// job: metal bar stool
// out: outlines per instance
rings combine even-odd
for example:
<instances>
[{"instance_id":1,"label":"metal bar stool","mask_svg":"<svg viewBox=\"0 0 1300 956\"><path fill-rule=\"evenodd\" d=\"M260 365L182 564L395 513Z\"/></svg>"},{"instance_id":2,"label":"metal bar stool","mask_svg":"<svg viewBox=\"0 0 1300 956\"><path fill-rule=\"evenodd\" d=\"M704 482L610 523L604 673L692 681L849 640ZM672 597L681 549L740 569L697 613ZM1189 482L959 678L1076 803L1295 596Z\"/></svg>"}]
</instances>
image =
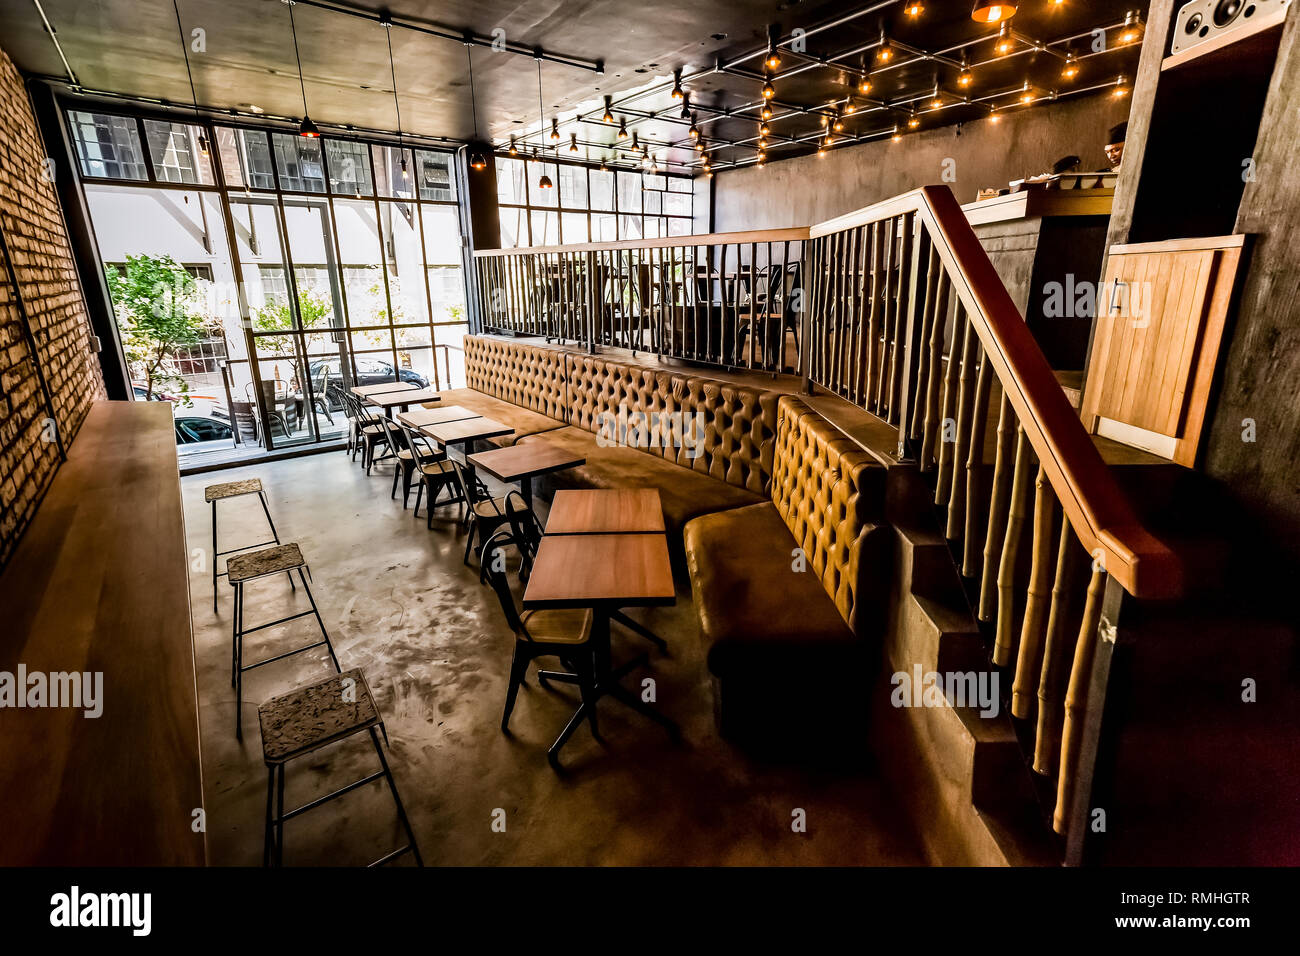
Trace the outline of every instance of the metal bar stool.
<instances>
[{"instance_id":1,"label":"metal bar stool","mask_svg":"<svg viewBox=\"0 0 1300 956\"><path fill-rule=\"evenodd\" d=\"M278 533L274 525L260 479L255 478L206 486L204 501L211 504L213 550L212 569L213 609L216 614L218 603L217 578L228 573L216 571L220 557L251 549L279 543ZM217 501L242 496L256 493L260 501L273 536L272 540L260 542L219 552L217 542Z\"/></svg>"},{"instance_id":2,"label":"metal bar stool","mask_svg":"<svg viewBox=\"0 0 1300 956\"><path fill-rule=\"evenodd\" d=\"M293 542L233 557L228 561L228 579L234 588L234 608L232 662L232 684L236 689L236 737L242 740L242 676L244 672L323 645L327 647L337 672L341 669L327 631L320 616L304 571L309 571L298 544ZM249 628L244 627L244 608L243 585L255 579L283 572L291 574L296 570L310 602L310 609ZM321 630L322 639L249 665L243 664L243 639L245 635L310 615L314 615Z\"/></svg>"},{"instance_id":3,"label":"metal bar stool","mask_svg":"<svg viewBox=\"0 0 1300 956\"><path fill-rule=\"evenodd\" d=\"M411 826L375 729L384 734L384 743L388 744L386 730L360 668L351 670L271 699L258 709L265 762L269 770L268 781L263 866L283 864L283 828L286 821L381 778L386 780L396 806L397 815L407 835L407 845L392 851L370 864L374 866L385 864L410 851L420 867L423 863ZM288 811L284 810L285 766L288 761L363 732L368 732L380 763L380 770L313 801Z\"/></svg>"}]
</instances>

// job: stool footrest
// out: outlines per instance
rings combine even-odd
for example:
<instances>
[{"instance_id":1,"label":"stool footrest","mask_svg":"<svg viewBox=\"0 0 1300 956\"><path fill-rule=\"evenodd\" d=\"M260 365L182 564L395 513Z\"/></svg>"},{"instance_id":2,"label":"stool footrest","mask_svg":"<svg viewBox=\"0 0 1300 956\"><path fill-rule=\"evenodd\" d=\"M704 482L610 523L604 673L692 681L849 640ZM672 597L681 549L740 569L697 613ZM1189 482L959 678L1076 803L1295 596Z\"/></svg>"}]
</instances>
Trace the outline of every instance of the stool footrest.
<instances>
[{"instance_id":1,"label":"stool footrest","mask_svg":"<svg viewBox=\"0 0 1300 956\"><path fill-rule=\"evenodd\" d=\"M369 775L343 787L327 795L291 810L287 811L278 819L272 818L272 824L284 822L335 799L371 782L384 779L385 775L383 771L377 771Z\"/></svg>"},{"instance_id":2,"label":"stool footrest","mask_svg":"<svg viewBox=\"0 0 1300 956\"><path fill-rule=\"evenodd\" d=\"M308 610L294 615L248 628L242 628L239 633L245 635L261 630L279 625L306 616L314 614L315 610Z\"/></svg>"},{"instance_id":3,"label":"stool footrest","mask_svg":"<svg viewBox=\"0 0 1300 956\"><path fill-rule=\"evenodd\" d=\"M239 668L241 673L269 664L317 647L327 645L326 641L322 640L278 655L249 665L244 665Z\"/></svg>"},{"instance_id":4,"label":"stool footrest","mask_svg":"<svg viewBox=\"0 0 1300 956\"><path fill-rule=\"evenodd\" d=\"M367 868L373 868L381 866L399 857L408 852L412 852L414 848L410 843L397 849L367 865Z\"/></svg>"}]
</instances>

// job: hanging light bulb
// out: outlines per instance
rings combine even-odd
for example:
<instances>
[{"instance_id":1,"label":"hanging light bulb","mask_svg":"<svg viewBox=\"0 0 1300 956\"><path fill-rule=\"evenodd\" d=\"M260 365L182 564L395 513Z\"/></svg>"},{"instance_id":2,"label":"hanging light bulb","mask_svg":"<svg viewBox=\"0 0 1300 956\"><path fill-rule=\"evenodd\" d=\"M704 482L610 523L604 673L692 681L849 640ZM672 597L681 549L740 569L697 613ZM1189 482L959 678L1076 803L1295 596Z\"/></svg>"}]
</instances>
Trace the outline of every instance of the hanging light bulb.
<instances>
[{"instance_id":1,"label":"hanging light bulb","mask_svg":"<svg viewBox=\"0 0 1300 956\"><path fill-rule=\"evenodd\" d=\"M321 134L316 125L308 116L305 115L299 126L299 136L307 138L319 138Z\"/></svg>"},{"instance_id":2,"label":"hanging light bulb","mask_svg":"<svg viewBox=\"0 0 1300 956\"><path fill-rule=\"evenodd\" d=\"M465 43L467 57L468 73L471 90L471 94L475 140L478 140L477 110L476 93L473 71L472 54L472 43ZM481 150L476 145L470 153L469 162L470 168L477 172L487 167L486 159ZM405 161L403 157L403 178L406 179ZM512 136L511 152L514 152L513 140Z\"/></svg>"},{"instance_id":3,"label":"hanging light bulb","mask_svg":"<svg viewBox=\"0 0 1300 956\"><path fill-rule=\"evenodd\" d=\"M696 117L692 115L692 122L688 132L688 134L692 140L699 140L700 134L696 121Z\"/></svg>"},{"instance_id":4,"label":"hanging light bulb","mask_svg":"<svg viewBox=\"0 0 1300 956\"><path fill-rule=\"evenodd\" d=\"M558 129L558 120L554 117L552 120L552 125L550 135L550 140L553 142L559 141L560 137Z\"/></svg>"},{"instance_id":5,"label":"hanging light bulb","mask_svg":"<svg viewBox=\"0 0 1300 956\"><path fill-rule=\"evenodd\" d=\"M883 64L891 61L893 57L893 48L888 38L883 29L881 30L880 41L876 54L876 58L878 62Z\"/></svg>"},{"instance_id":6,"label":"hanging light bulb","mask_svg":"<svg viewBox=\"0 0 1300 956\"><path fill-rule=\"evenodd\" d=\"M572 153L577 153L579 149L578 145L577 134L573 133L571 136L571 140L569 150Z\"/></svg>"},{"instance_id":7,"label":"hanging light bulb","mask_svg":"<svg viewBox=\"0 0 1300 956\"><path fill-rule=\"evenodd\" d=\"M872 82L869 73L864 73L860 78L858 82L858 92L863 95L869 94L872 88Z\"/></svg>"},{"instance_id":8,"label":"hanging light bulb","mask_svg":"<svg viewBox=\"0 0 1300 956\"><path fill-rule=\"evenodd\" d=\"M765 137L771 134L770 124L764 120L760 125L759 130L761 136Z\"/></svg>"},{"instance_id":9,"label":"hanging light bulb","mask_svg":"<svg viewBox=\"0 0 1300 956\"><path fill-rule=\"evenodd\" d=\"M549 176L544 172L538 183L539 188L544 189L549 189L553 188L553 183Z\"/></svg>"},{"instance_id":10,"label":"hanging light bulb","mask_svg":"<svg viewBox=\"0 0 1300 956\"><path fill-rule=\"evenodd\" d=\"M1117 78L1112 95L1116 98L1122 98L1128 95L1129 91L1128 82L1126 76L1122 74Z\"/></svg>"},{"instance_id":11,"label":"hanging light bulb","mask_svg":"<svg viewBox=\"0 0 1300 956\"><path fill-rule=\"evenodd\" d=\"M515 137L511 135L508 152L511 157L516 156L518 152Z\"/></svg>"},{"instance_id":12,"label":"hanging light bulb","mask_svg":"<svg viewBox=\"0 0 1300 956\"><path fill-rule=\"evenodd\" d=\"M634 131L632 134L632 139L631 148L634 152L640 149L638 138L638 133Z\"/></svg>"},{"instance_id":13,"label":"hanging light bulb","mask_svg":"<svg viewBox=\"0 0 1300 956\"><path fill-rule=\"evenodd\" d=\"M990 121L995 124L1000 123L1001 119L1001 113L997 107L992 107L989 116Z\"/></svg>"},{"instance_id":14,"label":"hanging light bulb","mask_svg":"<svg viewBox=\"0 0 1300 956\"><path fill-rule=\"evenodd\" d=\"M299 127L299 135L306 138L319 138L321 134L318 128L309 118L305 93L305 86L296 36L296 29L293 11L294 4L288 4L295 57L297 65L301 92L304 108L304 116ZM399 115L399 138L400 136L400 113ZM390 46L390 66L391 64L391 44ZM394 90L396 104L396 89L395 92Z\"/></svg>"},{"instance_id":15,"label":"hanging light bulb","mask_svg":"<svg viewBox=\"0 0 1300 956\"><path fill-rule=\"evenodd\" d=\"M1000 27L995 45L995 52L999 55L1005 55L1013 49L1014 45L1014 40L1011 34L1009 23L1004 22Z\"/></svg>"},{"instance_id":16,"label":"hanging light bulb","mask_svg":"<svg viewBox=\"0 0 1300 956\"><path fill-rule=\"evenodd\" d=\"M1035 98L1034 92L1027 80L1023 83L1021 94L1019 98L1022 104L1029 104L1033 102Z\"/></svg>"},{"instance_id":17,"label":"hanging light bulb","mask_svg":"<svg viewBox=\"0 0 1300 956\"><path fill-rule=\"evenodd\" d=\"M939 109L944 106L939 86L938 86L937 82L932 92L931 105L932 109Z\"/></svg>"},{"instance_id":18,"label":"hanging light bulb","mask_svg":"<svg viewBox=\"0 0 1300 956\"><path fill-rule=\"evenodd\" d=\"M1072 80L1079 74L1079 68L1076 56L1072 53L1068 53L1066 59L1062 72L1062 78L1066 80Z\"/></svg>"},{"instance_id":19,"label":"hanging light bulb","mask_svg":"<svg viewBox=\"0 0 1300 956\"><path fill-rule=\"evenodd\" d=\"M772 118L773 114L772 107L765 102L760 111L761 118L765 120Z\"/></svg>"},{"instance_id":20,"label":"hanging light bulb","mask_svg":"<svg viewBox=\"0 0 1300 956\"><path fill-rule=\"evenodd\" d=\"M904 7L904 13L912 17L918 17L924 12L925 8L924 4L918 0L909 0Z\"/></svg>"},{"instance_id":21,"label":"hanging light bulb","mask_svg":"<svg viewBox=\"0 0 1300 956\"><path fill-rule=\"evenodd\" d=\"M819 122L822 127L827 127L829 123L829 118L825 113L819 115Z\"/></svg>"},{"instance_id":22,"label":"hanging light bulb","mask_svg":"<svg viewBox=\"0 0 1300 956\"><path fill-rule=\"evenodd\" d=\"M1018 8L1016 3L1001 3L977 2L972 12L972 19L979 23L992 24L1001 22L1013 16Z\"/></svg>"},{"instance_id":23,"label":"hanging light bulb","mask_svg":"<svg viewBox=\"0 0 1300 956\"><path fill-rule=\"evenodd\" d=\"M482 152L476 151L471 154L469 163L471 168L475 170L483 170L486 166L486 159Z\"/></svg>"},{"instance_id":24,"label":"hanging light bulb","mask_svg":"<svg viewBox=\"0 0 1300 956\"><path fill-rule=\"evenodd\" d=\"M705 148L705 145L702 139L695 142L694 149L698 152L703 152Z\"/></svg>"},{"instance_id":25,"label":"hanging light bulb","mask_svg":"<svg viewBox=\"0 0 1300 956\"><path fill-rule=\"evenodd\" d=\"M628 137L628 133L626 125L626 118L621 118L617 136L620 139L625 139Z\"/></svg>"},{"instance_id":26,"label":"hanging light bulb","mask_svg":"<svg viewBox=\"0 0 1300 956\"><path fill-rule=\"evenodd\" d=\"M405 181L409 179L408 165L406 156L403 154L400 160L399 166L402 178Z\"/></svg>"},{"instance_id":27,"label":"hanging light bulb","mask_svg":"<svg viewBox=\"0 0 1300 956\"><path fill-rule=\"evenodd\" d=\"M681 69L674 71L674 83L671 94L672 100L682 100L685 94L681 85Z\"/></svg>"},{"instance_id":28,"label":"hanging light bulb","mask_svg":"<svg viewBox=\"0 0 1300 956\"><path fill-rule=\"evenodd\" d=\"M917 115L914 108L910 111L907 125L910 128L914 129L920 126L920 119Z\"/></svg>"},{"instance_id":29,"label":"hanging light bulb","mask_svg":"<svg viewBox=\"0 0 1300 956\"><path fill-rule=\"evenodd\" d=\"M764 99L770 99L775 96L775 89L771 83L769 78L765 75L765 81L761 91L762 95Z\"/></svg>"},{"instance_id":30,"label":"hanging light bulb","mask_svg":"<svg viewBox=\"0 0 1300 956\"><path fill-rule=\"evenodd\" d=\"M817 154L819 158L824 158L827 150L827 144L825 138L818 144Z\"/></svg>"},{"instance_id":31,"label":"hanging light bulb","mask_svg":"<svg viewBox=\"0 0 1300 956\"><path fill-rule=\"evenodd\" d=\"M200 132L198 139L198 143L201 155L204 157L209 157L209 144L205 132Z\"/></svg>"},{"instance_id":32,"label":"hanging light bulb","mask_svg":"<svg viewBox=\"0 0 1300 956\"><path fill-rule=\"evenodd\" d=\"M1120 44L1130 44L1139 41L1143 34L1143 26L1140 12L1133 10L1126 12L1125 20L1120 32L1119 39Z\"/></svg>"},{"instance_id":33,"label":"hanging light bulb","mask_svg":"<svg viewBox=\"0 0 1300 956\"><path fill-rule=\"evenodd\" d=\"M958 76L958 85L964 89L969 88L973 82L973 75L964 56L963 57L961 71Z\"/></svg>"},{"instance_id":34,"label":"hanging light bulb","mask_svg":"<svg viewBox=\"0 0 1300 956\"><path fill-rule=\"evenodd\" d=\"M841 132L844 128L844 123L838 110L837 109L832 124L832 129L836 132Z\"/></svg>"},{"instance_id":35,"label":"hanging light bulb","mask_svg":"<svg viewBox=\"0 0 1300 956\"><path fill-rule=\"evenodd\" d=\"M614 121L614 117L611 110L612 97L608 95L604 96L605 108L604 113L602 117L602 121L607 124L612 124Z\"/></svg>"},{"instance_id":36,"label":"hanging light bulb","mask_svg":"<svg viewBox=\"0 0 1300 956\"><path fill-rule=\"evenodd\" d=\"M536 56L538 75L539 118L544 124L544 112L542 86L541 56ZM538 185L539 189L553 189L553 183L543 167L543 173L539 180ZM553 119L552 131L554 138L558 138L555 119ZM533 149L534 162L537 157L537 149ZM544 127L539 125L539 136Z\"/></svg>"},{"instance_id":37,"label":"hanging light bulb","mask_svg":"<svg viewBox=\"0 0 1300 956\"><path fill-rule=\"evenodd\" d=\"M852 99L850 99L845 103L844 110L844 114L851 115L856 112L856 105Z\"/></svg>"},{"instance_id":38,"label":"hanging light bulb","mask_svg":"<svg viewBox=\"0 0 1300 956\"><path fill-rule=\"evenodd\" d=\"M902 138L902 134L900 129L898 125L895 125L891 137L892 141L896 143L900 142Z\"/></svg>"},{"instance_id":39,"label":"hanging light bulb","mask_svg":"<svg viewBox=\"0 0 1300 956\"><path fill-rule=\"evenodd\" d=\"M776 40L776 32L774 26L769 26L768 31L768 46L765 60L764 62L767 69L774 71L780 66L781 60L777 47Z\"/></svg>"},{"instance_id":40,"label":"hanging light bulb","mask_svg":"<svg viewBox=\"0 0 1300 956\"><path fill-rule=\"evenodd\" d=\"M602 155L602 158L599 166L599 170L603 172L607 172L608 168L606 159Z\"/></svg>"}]
</instances>

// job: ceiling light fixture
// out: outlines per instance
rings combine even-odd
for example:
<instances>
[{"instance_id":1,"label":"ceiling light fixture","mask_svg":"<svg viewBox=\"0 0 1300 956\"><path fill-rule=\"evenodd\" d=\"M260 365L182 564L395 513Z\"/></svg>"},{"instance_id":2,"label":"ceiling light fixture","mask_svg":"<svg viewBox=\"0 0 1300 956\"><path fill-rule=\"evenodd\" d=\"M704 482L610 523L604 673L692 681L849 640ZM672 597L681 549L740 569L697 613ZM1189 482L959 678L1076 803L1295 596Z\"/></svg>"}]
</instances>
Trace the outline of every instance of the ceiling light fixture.
<instances>
[{"instance_id":1,"label":"ceiling light fixture","mask_svg":"<svg viewBox=\"0 0 1300 956\"><path fill-rule=\"evenodd\" d=\"M973 82L973 75L970 69L965 55L963 55L961 71L958 76L958 85L963 88L969 88Z\"/></svg>"},{"instance_id":2,"label":"ceiling light fixture","mask_svg":"<svg viewBox=\"0 0 1300 956\"><path fill-rule=\"evenodd\" d=\"M780 66L781 60L777 47L776 38L776 25L768 25L768 45L766 57L764 62L768 70L775 70Z\"/></svg>"},{"instance_id":3,"label":"ceiling light fixture","mask_svg":"<svg viewBox=\"0 0 1300 956\"><path fill-rule=\"evenodd\" d=\"M773 111L769 103L764 103L760 111L761 118L765 120L771 119L773 115Z\"/></svg>"},{"instance_id":4,"label":"ceiling light fixture","mask_svg":"<svg viewBox=\"0 0 1300 956\"><path fill-rule=\"evenodd\" d=\"M1062 70L1062 78L1066 80L1072 80L1079 74L1079 68L1076 56L1072 53L1067 53L1066 60Z\"/></svg>"},{"instance_id":5,"label":"ceiling light fixture","mask_svg":"<svg viewBox=\"0 0 1300 956\"><path fill-rule=\"evenodd\" d=\"M479 130L477 122L476 93L473 74L472 57L472 43L467 40L465 44L467 55L468 70L472 105L475 143L479 142ZM470 150L469 161L470 167L475 170L483 170L486 166L486 158L477 145ZM403 154L403 162L405 162L405 154Z\"/></svg>"},{"instance_id":6,"label":"ceiling light fixture","mask_svg":"<svg viewBox=\"0 0 1300 956\"><path fill-rule=\"evenodd\" d=\"M626 122L626 118L621 118L617 136L620 139L625 139L629 136L627 129Z\"/></svg>"},{"instance_id":7,"label":"ceiling light fixture","mask_svg":"<svg viewBox=\"0 0 1300 956\"><path fill-rule=\"evenodd\" d=\"M876 56L877 61L883 64L889 62L893 56L893 48L884 30L882 28Z\"/></svg>"},{"instance_id":8,"label":"ceiling light fixture","mask_svg":"<svg viewBox=\"0 0 1300 956\"><path fill-rule=\"evenodd\" d=\"M902 138L902 134L898 125L895 125L891 137L892 141L896 143L901 142Z\"/></svg>"},{"instance_id":9,"label":"ceiling light fixture","mask_svg":"<svg viewBox=\"0 0 1300 956\"><path fill-rule=\"evenodd\" d=\"M308 113L304 82L298 45L296 38L296 28L293 13L294 0L285 0L289 10L292 36L304 109L304 116L299 128L299 135L308 138L320 138L320 131L310 119Z\"/></svg>"},{"instance_id":10,"label":"ceiling light fixture","mask_svg":"<svg viewBox=\"0 0 1300 956\"><path fill-rule=\"evenodd\" d=\"M1129 91L1128 82L1126 76L1122 74L1116 79L1115 87L1112 93L1113 97L1118 98L1122 98L1128 95Z\"/></svg>"},{"instance_id":11,"label":"ceiling light fixture","mask_svg":"<svg viewBox=\"0 0 1300 956\"><path fill-rule=\"evenodd\" d=\"M1020 102L1024 104L1029 104L1033 102L1035 98L1035 95L1027 79L1022 86L1020 98Z\"/></svg>"},{"instance_id":12,"label":"ceiling light fixture","mask_svg":"<svg viewBox=\"0 0 1300 956\"><path fill-rule=\"evenodd\" d=\"M1134 43L1141 39L1144 31L1140 11L1130 10L1126 14L1124 23L1119 36L1119 42L1126 45Z\"/></svg>"},{"instance_id":13,"label":"ceiling light fixture","mask_svg":"<svg viewBox=\"0 0 1300 956\"><path fill-rule=\"evenodd\" d=\"M539 117L541 124L539 127L539 136L544 128L544 110L542 90L542 80L541 59L541 55L535 55L537 65L538 79ZM539 189L550 189L554 187L553 182L543 169L543 174L538 183ZM534 150L534 155L536 158L536 150Z\"/></svg>"},{"instance_id":14,"label":"ceiling light fixture","mask_svg":"<svg viewBox=\"0 0 1300 956\"><path fill-rule=\"evenodd\" d=\"M1005 55L1013 49L1014 45L1014 39L1011 33L1010 24L1004 22L999 28L995 45L995 52L999 55Z\"/></svg>"},{"instance_id":15,"label":"ceiling light fixture","mask_svg":"<svg viewBox=\"0 0 1300 956\"><path fill-rule=\"evenodd\" d=\"M931 107L934 109L939 109L943 107L943 102L941 92L937 81L932 92Z\"/></svg>"},{"instance_id":16,"label":"ceiling light fixture","mask_svg":"<svg viewBox=\"0 0 1300 956\"><path fill-rule=\"evenodd\" d=\"M908 123L907 124L909 128L916 129L920 124L920 119L917 115L914 108L912 108L909 113Z\"/></svg>"},{"instance_id":17,"label":"ceiling light fixture","mask_svg":"<svg viewBox=\"0 0 1300 956\"><path fill-rule=\"evenodd\" d=\"M869 94L872 88L872 82L869 72L864 72L861 76L858 83L858 92L864 95Z\"/></svg>"},{"instance_id":18,"label":"ceiling light fixture","mask_svg":"<svg viewBox=\"0 0 1300 956\"><path fill-rule=\"evenodd\" d=\"M518 152L516 141L516 138L512 135L510 138L510 142L508 150L508 154L511 156L516 156Z\"/></svg>"},{"instance_id":19,"label":"ceiling light fixture","mask_svg":"<svg viewBox=\"0 0 1300 956\"><path fill-rule=\"evenodd\" d=\"M993 106L990 110L989 118L992 123L996 124L1001 121L1001 114L997 106Z\"/></svg>"},{"instance_id":20,"label":"ceiling light fixture","mask_svg":"<svg viewBox=\"0 0 1300 956\"><path fill-rule=\"evenodd\" d=\"M577 133L571 133L571 140L569 150L572 153L577 153L579 150L577 137Z\"/></svg>"},{"instance_id":21,"label":"ceiling light fixture","mask_svg":"<svg viewBox=\"0 0 1300 956\"><path fill-rule=\"evenodd\" d=\"M918 0L909 0L904 7L904 13L912 17L918 17L924 12L925 8L924 4Z\"/></svg>"},{"instance_id":22,"label":"ceiling light fixture","mask_svg":"<svg viewBox=\"0 0 1300 956\"><path fill-rule=\"evenodd\" d=\"M691 118L692 114L689 93L683 97L681 110L679 116L683 119Z\"/></svg>"},{"instance_id":23,"label":"ceiling light fixture","mask_svg":"<svg viewBox=\"0 0 1300 956\"><path fill-rule=\"evenodd\" d=\"M611 110L612 97L608 95L604 96L605 108L604 113L602 117L602 121L607 124L612 124L614 121L614 117Z\"/></svg>"},{"instance_id":24,"label":"ceiling light fixture","mask_svg":"<svg viewBox=\"0 0 1300 956\"><path fill-rule=\"evenodd\" d=\"M560 136L558 129L558 118L552 118L552 125L550 135L551 142L559 142Z\"/></svg>"},{"instance_id":25,"label":"ceiling light fixture","mask_svg":"<svg viewBox=\"0 0 1300 956\"><path fill-rule=\"evenodd\" d=\"M759 131L761 136L765 136L770 135L771 131L769 123L765 121L760 124Z\"/></svg>"},{"instance_id":26,"label":"ceiling light fixture","mask_svg":"<svg viewBox=\"0 0 1300 956\"><path fill-rule=\"evenodd\" d=\"M674 83L671 94L672 100L682 100L685 94L681 84L681 70L674 71Z\"/></svg>"},{"instance_id":27,"label":"ceiling light fixture","mask_svg":"<svg viewBox=\"0 0 1300 956\"><path fill-rule=\"evenodd\" d=\"M692 140L698 140L700 136L700 132L698 128L695 115L692 115L691 120L692 120L691 125L688 131L688 134Z\"/></svg>"},{"instance_id":28,"label":"ceiling light fixture","mask_svg":"<svg viewBox=\"0 0 1300 956\"><path fill-rule=\"evenodd\" d=\"M770 81L770 79L765 72L764 79L764 83L761 92L764 99L771 99L775 94L775 90Z\"/></svg>"},{"instance_id":29,"label":"ceiling light fixture","mask_svg":"<svg viewBox=\"0 0 1300 956\"><path fill-rule=\"evenodd\" d=\"M174 9L186 64L187 75L191 91L193 107L197 124L201 119L200 113L197 103L197 98L188 55L188 46L185 39L185 34L181 22L177 0L173 0ZM210 150L205 128L199 126L198 145L200 153L205 158L209 156Z\"/></svg>"},{"instance_id":30,"label":"ceiling light fixture","mask_svg":"<svg viewBox=\"0 0 1300 956\"><path fill-rule=\"evenodd\" d=\"M976 22L987 24L999 23L1010 18L1016 13L1017 4L1011 3L999 3L977 2L974 7L971 16Z\"/></svg>"}]
</instances>

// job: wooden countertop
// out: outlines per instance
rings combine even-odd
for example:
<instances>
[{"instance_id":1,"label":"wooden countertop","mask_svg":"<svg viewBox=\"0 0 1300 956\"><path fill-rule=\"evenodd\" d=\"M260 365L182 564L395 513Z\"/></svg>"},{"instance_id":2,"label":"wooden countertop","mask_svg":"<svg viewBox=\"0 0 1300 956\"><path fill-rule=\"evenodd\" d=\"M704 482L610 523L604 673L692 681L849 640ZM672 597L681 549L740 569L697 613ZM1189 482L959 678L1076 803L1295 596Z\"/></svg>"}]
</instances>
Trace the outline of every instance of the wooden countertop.
<instances>
[{"instance_id":1,"label":"wooden countertop","mask_svg":"<svg viewBox=\"0 0 1300 956\"><path fill-rule=\"evenodd\" d=\"M204 865L205 836L193 830L193 811L203 806L196 686L189 597L188 564L171 406L163 402L100 402L93 407L0 581L5 626L0 632L0 670L16 676L19 663L29 672L102 672L101 715L91 719L82 708L0 708L0 818L6 822L0 857L2 865Z\"/></svg>"},{"instance_id":2,"label":"wooden countertop","mask_svg":"<svg viewBox=\"0 0 1300 956\"><path fill-rule=\"evenodd\" d=\"M1048 217L1111 216L1114 190L1109 188L1097 189L1032 189L966 204L961 207L971 226L1021 219Z\"/></svg>"}]
</instances>

